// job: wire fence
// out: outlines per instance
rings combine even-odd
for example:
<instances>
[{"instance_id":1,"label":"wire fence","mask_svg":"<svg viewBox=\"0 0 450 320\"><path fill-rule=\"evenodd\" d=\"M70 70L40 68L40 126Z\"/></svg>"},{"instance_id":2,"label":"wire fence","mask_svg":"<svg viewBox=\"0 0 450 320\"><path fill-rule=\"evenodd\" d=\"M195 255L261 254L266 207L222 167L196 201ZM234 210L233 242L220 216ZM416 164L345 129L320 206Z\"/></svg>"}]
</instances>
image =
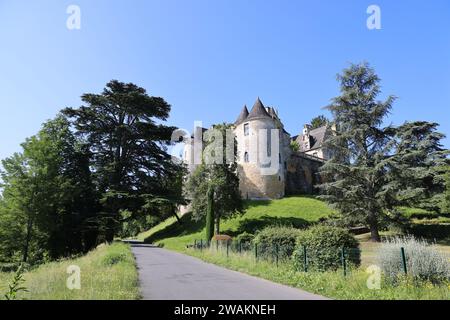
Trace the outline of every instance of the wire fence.
<instances>
[{"instance_id":1,"label":"wire fence","mask_svg":"<svg viewBox=\"0 0 450 320\"><path fill-rule=\"evenodd\" d=\"M257 244L250 242L245 242L229 240L213 240L209 242L202 240L195 240L191 248L198 251L208 251L209 253L218 254L228 258L237 255L243 257L252 259L254 263L263 262L267 262L273 264L278 267L279 265L288 263L293 266L296 270L305 272L316 271L323 271L331 269L337 270L341 269L344 276L350 273L352 268L360 264L361 251L357 248L349 248L345 247L335 248L329 248L322 250L305 246L296 247L285 245L286 246L275 244L269 245Z\"/></svg>"},{"instance_id":2,"label":"wire fence","mask_svg":"<svg viewBox=\"0 0 450 320\"><path fill-rule=\"evenodd\" d=\"M286 266L300 272L306 272L335 270L340 270L345 277L361 265L361 252L359 248L310 246L267 244L244 242L233 240L213 240L209 242L202 240L195 240L192 249L200 251L206 251L212 254L217 254L227 258L236 257L253 261L253 263L267 262L277 267L281 265ZM432 251L426 251L419 247L411 247L406 244L407 247L399 246L383 252L378 252L378 257L385 261L380 261L375 266L382 269L386 276L393 277L406 275L421 279L450 279L450 254L446 251L433 251L436 247L431 247Z\"/></svg>"}]
</instances>

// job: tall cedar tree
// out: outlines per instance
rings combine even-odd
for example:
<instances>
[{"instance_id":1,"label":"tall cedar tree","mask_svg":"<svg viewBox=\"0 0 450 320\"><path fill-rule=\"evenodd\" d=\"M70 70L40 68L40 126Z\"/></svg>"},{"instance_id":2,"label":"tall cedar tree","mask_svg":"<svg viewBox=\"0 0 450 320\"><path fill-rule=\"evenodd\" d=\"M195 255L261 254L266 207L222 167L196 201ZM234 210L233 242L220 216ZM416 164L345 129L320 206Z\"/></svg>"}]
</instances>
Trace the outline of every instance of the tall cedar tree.
<instances>
[{"instance_id":1,"label":"tall cedar tree","mask_svg":"<svg viewBox=\"0 0 450 320\"><path fill-rule=\"evenodd\" d=\"M422 121L417 121L413 122L407 122L393 130L394 136L388 145L391 154L381 163L386 165L387 171L386 179L390 182L383 188L383 193L393 209L398 205L419 207L429 211L439 212L442 208L443 197L445 189L445 174L448 161L447 156L448 150L443 149L440 141L446 136L436 131L439 124Z\"/></svg>"},{"instance_id":2,"label":"tall cedar tree","mask_svg":"<svg viewBox=\"0 0 450 320\"><path fill-rule=\"evenodd\" d=\"M332 104L327 107L334 117L337 131L325 141L325 146L333 152L333 156L322 168L322 175L325 182L319 186L323 193L321 197L340 212L344 221L349 224L362 223L369 227L372 241L380 241L379 229L382 224L396 216L395 208L400 205L409 205L422 201L442 189L442 175L433 169L446 161L446 151L442 149L439 142L443 135L435 132L437 124L421 122L406 123L398 128L382 126L384 118L390 113L395 97L390 96L384 101L376 100L380 92L379 78L367 63L352 65L337 77L341 87L341 96L334 98Z\"/></svg>"},{"instance_id":3,"label":"tall cedar tree","mask_svg":"<svg viewBox=\"0 0 450 320\"><path fill-rule=\"evenodd\" d=\"M146 90L131 83L125 83L114 80L108 83L101 94L83 94L82 101L86 104L76 109L68 108L62 111L72 119L78 134L85 138L90 148L95 178L99 191L103 194L102 202L104 210L104 219L100 222L105 232L105 240L110 242L120 227L120 212L126 210L132 213L131 217L142 214L155 214L154 210L158 209L162 203L175 213L177 203L181 202L181 184L175 187L171 181L180 181L179 174L182 166L172 161L170 156L167 152L167 147L170 143L172 133L176 128L162 124L169 116L171 107L163 98L150 96L146 92Z\"/></svg>"},{"instance_id":4,"label":"tall cedar tree","mask_svg":"<svg viewBox=\"0 0 450 320\"><path fill-rule=\"evenodd\" d=\"M216 148L220 148L220 144L219 140L215 140L217 136L211 129L206 132L204 138L206 146L203 155L203 161L188 178L185 189L187 198L191 200L194 219L200 219L204 217L208 209L208 194L213 193L212 210L214 212L215 230L215 234L220 234L220 219L238 212L242 212L243 204L239 189L239 185L238 168L236 160L237 142L232 130L232 125L226 124L212 126L216 133L223 138L222 143L222 154L223 158L221 163L209 163L205 158L211 156L208 152ZM230 135L228 135L228 140L232 139L232 143L227 144L226 134L227 128ZM232 162L229 155L227 164L227 155L232 154ZM210 149L213 144L214 148Z\"/></svg>"},{"instance_id":5,"label":"tall cedar tree","mask_svg":"<svg viewBox=\"0 0 450 320\"><path fill-rule=\"evenodd\" d=\"M328 124L329 120L323 115L318 115L320 116L314 117L311 121L311 128L314 129L319 128Z\"/></svg>"},{"instance_id":6,"label":"tall cedar tree","mask_svg":"<svg viewBox=\"0 0 450 320\"><path fill-rule=\"evenodd\" d=\"M443 201L443 209L444 213L450 214L450 166L447 166L446 171L445 177L446 183L446 188L445 197Z\"/></svg>"}]
</instances>

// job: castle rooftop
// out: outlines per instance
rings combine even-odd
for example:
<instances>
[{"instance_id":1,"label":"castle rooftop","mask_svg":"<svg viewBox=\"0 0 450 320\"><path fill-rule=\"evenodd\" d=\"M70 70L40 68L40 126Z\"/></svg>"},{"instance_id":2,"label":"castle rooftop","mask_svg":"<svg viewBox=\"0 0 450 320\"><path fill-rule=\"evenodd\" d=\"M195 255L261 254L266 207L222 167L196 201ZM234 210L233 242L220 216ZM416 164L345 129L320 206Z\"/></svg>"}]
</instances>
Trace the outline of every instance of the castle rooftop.
<instances>
[{"instance_id":1,"label":"castle rooftop","mask_svg":"<svg viewBox=\"0 0 450 320\"><path fill-rule=\"evenodd\" d=\"M238 125L246 120L249 114L249 112L246 105L245 104L239 116L235 122L235 125Z\"/></svg>"},{"instance_id":2,"label":"castle rooftop","mask_svg":"<svg viewBox=\"0 0 450 320\"><path fill-rule=\"evenodd\" d=\"M265 118L269 118L272 119L271 115L269 114L259 98L260 97L258 97L254 105L247 118L246 119L247 121L255 119Z\"/></svg>"}]
</instances>

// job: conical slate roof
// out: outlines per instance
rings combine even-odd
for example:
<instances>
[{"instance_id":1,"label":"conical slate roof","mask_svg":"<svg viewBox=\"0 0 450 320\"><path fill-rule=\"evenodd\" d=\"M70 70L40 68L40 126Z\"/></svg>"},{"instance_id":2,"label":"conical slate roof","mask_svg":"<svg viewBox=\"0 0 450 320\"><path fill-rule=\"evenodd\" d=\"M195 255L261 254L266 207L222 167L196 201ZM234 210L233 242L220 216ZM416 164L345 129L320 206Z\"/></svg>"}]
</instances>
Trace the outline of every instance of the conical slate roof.
<instances>
[{"instance_id":1,"label":"conical slate roof","mask_svg":"<svg viewBox=\"0 0 450 320\"><path fill-rule=\"evenodd\" d=\"M249 114L248 110L246 105L245 104L240 114L235 123L235 125L237 125L245 121L247 118Z\"/></svg>"},{"instance_id":2,"label":"conical slate roof","mask_svg":"<svg viewBox=\"0 0 450 320\"><path fill-rule=\"evenodd\" d=\"M266 110L260 99L258 97L254 105L247 118L247 120L266 117L271 118L271 117Z\"/></svg>"}]
</instances>

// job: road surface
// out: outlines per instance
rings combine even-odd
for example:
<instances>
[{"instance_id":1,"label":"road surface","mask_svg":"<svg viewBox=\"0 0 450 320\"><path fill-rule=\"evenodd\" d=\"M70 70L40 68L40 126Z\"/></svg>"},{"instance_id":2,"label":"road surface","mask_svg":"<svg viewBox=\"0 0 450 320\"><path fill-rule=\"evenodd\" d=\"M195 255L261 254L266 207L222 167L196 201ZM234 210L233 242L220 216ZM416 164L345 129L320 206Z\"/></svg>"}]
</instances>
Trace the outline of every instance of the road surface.
<instances>
[{"instance_id":1,"label":"road surface","mask_svg":"<svg viewBox=\"0 0 450 320\"><path fill-rule=\"evenodd\" d=\"M325 298L301 290L278 284L262 279L226 269L212 264L206 263L196 258L149 245L141 244L132 244L132 251L136 258L138 268L141 293L144 299L149 300L316 300Z\"/></svg>"}]
</instances>

